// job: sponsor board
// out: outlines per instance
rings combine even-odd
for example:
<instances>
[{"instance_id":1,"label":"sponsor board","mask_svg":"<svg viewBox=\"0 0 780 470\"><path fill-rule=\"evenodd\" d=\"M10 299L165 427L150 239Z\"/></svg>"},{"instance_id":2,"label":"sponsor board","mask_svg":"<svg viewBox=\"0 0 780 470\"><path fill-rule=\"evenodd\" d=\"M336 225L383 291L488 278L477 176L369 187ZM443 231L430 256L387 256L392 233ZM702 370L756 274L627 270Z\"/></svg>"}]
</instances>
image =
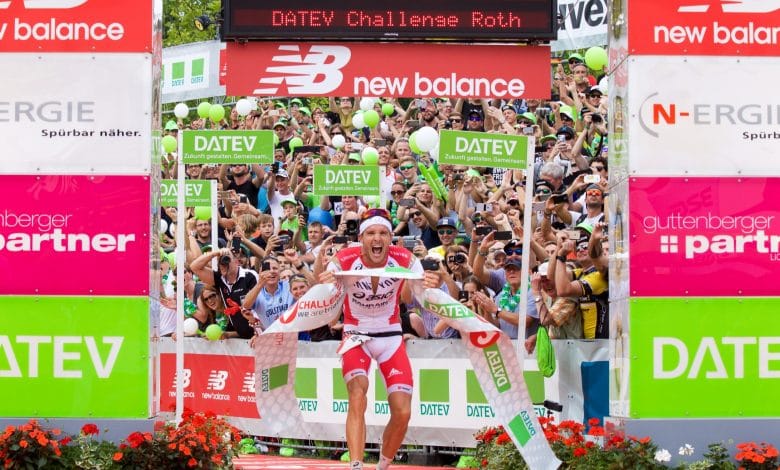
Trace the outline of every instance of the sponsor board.
<instances>
[{"instance_id":1,"label":"sponsor board","mask_svg":"<svg viewBox=\"0 0 780 470\"><path fill-rule=\"evenodd\" d=\"M200 131L182 131L182 159L184 164L211 164L215 163L238 164L244 163L249 164L256 163L265 164L272 163L274 150L273 137L273 131L268 130L254 131L221 131L199 130Z\"/></svg>"},{"instance_id":2,"label":"sponsor board","mask_svg":"<svg viewBox=\"0 0 780 470\"><path fill-rule=\"evenodd\" d=\"M669 55L777 56L780 43L780 0L674 0L659 2L634 1L628 5L629 45L632 54Z\"/></svg>"},{"instance_id":3,"label":"sponsor board","mask_svg":"<svg viewBox=\"0 0 780 470\"><path fill-rule=\"evenodd\" d=\"M456 165L525 169L528 162L529 152L533 152L534 145L529 143L529 137L517 135L489 134L478 132L441 130L439 157L441 163Z\"/></svg>"},{"instance_id":4,"label":"sponsor board","mask_svg":"<svg viewBox=\"0 0 780 470\"><path fill-rule=\"evenodd\" d=\"M2 0L0 5L0 50L7 52L152 52L152 0L133 1L133 8L120 8L114 0Z\"/></svg>"},{"instance_id":5,"label":"sponsor board","mask_svg":"<svg viewBox=\"0 0 780 470\"><path fill-rule=\"evenodd\" d=\"M553 52L568 51L607 44L608 24L610 16L608 12L608 0L588 0L584 1L570 0L561 0L557 2L558 16L563 20L559 22L557 40L549 42Z\"/></svg>"},{"instance_id":6,"label":"sponsor board","mask_svg":"<svg viewBox=\"0 0 780 470\"><path fill-rule=\"evenodd\" d=\"M643 176L656 175L687 175L692 176L723 175L761 176L780 172L780 160L773 157L780 138L780 100L765 93L766 77L777 75L776 61L768 58L656 57L631 57L629 65L631 84L627 99L630 118L631 137L628 144L630 157L630 173ZM723 83L732 84L725 93Z\"/></svg>"},{"instance_id":7,"label":"sponsor board","mask_svg":"<svg viewBox=\"0 0 780 470\"><path fill-rule=\"evenodd\" d=\"M780 191L780 179L770 178L631 178L629 195L631 243L630 248L630 286L632 296L770 296L778 293L775 277L780 261L780 205L770 196Z\"/></svg>"},{"instance_id":8,"label":"sponsor board","mask_svg":"<svg viewBox=\"0 0 780 470\"><path fill-rule=\"evenodd\" d=\"M149 295L150 247L149 232L150 178L141 176L26 176L0 176L0 197L4 202L0 215L0 295Z\"/></svg>"},{"instance_id":9,"label":"sponsor board","mask_svg":"<svg viewBox=\"0 0 780 470\"><path fill-rule=\"evenodd\" d=\"M162 103L168 103L225 95L225 88L219 82L220 51L222 50L222 43L218 41L209 41L164 48L162 54L162 76L161 81Z\"/></svg>"},{"instance_id":10,"label":"sponsor board","mask_svg":"<svg viewBox=\"0 0 780 470\"><path fill-rule=\"evenodd\" d=\"M549 46L419 44L305 43L277 43L251 42L246 44L231 43L227 45L227 71L241 70L227 75L227 91L228 95L313 96L402 96L479 98L487 96L498 98L550 98Z\"/></svg>"},{"instance_id":11,"label":"sponsor board","mask_svg":"<svg viewBox=\"0 0 780 470\"><path fill-rule=\"evenodd\" d=\"M314 193L319 196L330 195L379 195L379 166L333 165L314 165L313 183Z\"/></svg>"},{"instance_id":12,"label":"sponsor board","mask_svg":"<svg viewBox=\"0 0 780 470\"><path fill-rule=\"evenodd\" d=\"M778 416L780 409L775 393L780 376L780 325L777 314L780 303L779 298L634 298L631 302L631 335L630 414L632 418L745 418Z\"/></svg>"},{"instance_id":13,"label":"sponsor board","mask_svg":"<svg viewBox=\"0 0 780 470\"><path fill-rule=\"evenodd\" d=\"M211 182L207 180L185 180L185 207L207 206L211 207ZM178 180L161 180L160 193L160 206L177 206L178 184Z\"/></svg>"},{"instance_id":14,"label":"sponsor board","mask_svg":"<svg viewBox=\"0 0 780 470\"><path fill-rule=\"evenodd\" d=\"M0 101L0 139L3 143L3 151L0 155L0 173L115 174L148 173L151 166L152 91L151 56L147 54L79 54L8 54L4 56L4 67L14 72L4 74L2 81L4 96Z\"/></svg>"},{"instance_id":15,"label":"sponsor board","mask_svg":"<svg viewBox=\"0 0 780 470\"><path fill-rule=\"evenodd\" d=\"M0 403L0 415L5 417L120 418L147 418L149 406L149 300L145 297L20 297L0 296L0 320L4 326L0 339L0 385L8 398Z\"/></svg>"}]
</instances>

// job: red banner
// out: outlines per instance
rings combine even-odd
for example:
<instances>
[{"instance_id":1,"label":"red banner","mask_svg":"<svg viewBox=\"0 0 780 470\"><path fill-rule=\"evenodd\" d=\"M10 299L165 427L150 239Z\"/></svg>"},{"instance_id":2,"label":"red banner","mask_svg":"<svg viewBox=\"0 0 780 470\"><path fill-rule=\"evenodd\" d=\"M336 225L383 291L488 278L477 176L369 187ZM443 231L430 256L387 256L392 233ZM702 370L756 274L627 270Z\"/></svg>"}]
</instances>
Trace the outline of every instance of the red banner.
<instances>
[{"instance_id":1,"label":"red banner","mask_svg":"<svg viewBox=\"0 0 780 470\"><path fill-rule=\"evenodd\" d=\"M720 1L674 0L659 1L633 0L629 6L629 49L632 54L659 55L779 56L778 43L780 39L780 1L724 0Z\"/></svg>"},{"instance_id":2,"label":"red banner","mask_svg":"<svg viewBox=\"0 0 780 470\"><path fill-rule=\"evenodd\" d=\"M187 353L184 357L183 386L184 406L197 411L212 411L218 415L242 418L259 418L256 402L255 381L254 369L255 365L254 356L241 356ZM160 410L166 412L174 410L176 399L175 366L176 354L163 352L160 356Z\"/></svg>"},{"instance_id":3,"label":"red banner","mask_svg":"<svg viewBox=\"0 0 780 470\"><path fill-rule=\"evenodd\" d=\"M285 96L366 96L419 97L499 98L550 98L550 48L545 46L422 44L365 43L254 43L227 43L227 94L232 95Z\"/></svg>"},{"instance_id":4,"label":"red banner","mask_svg":"<svg viewBox=\"0 0 780 470\"><path fill-rule=\"evenodd\" d=\"M0 2L0 52L152 52L152 0L134 1L130 4L123 5L115 0L6 0Z\"/></svg>"}]
</instances>

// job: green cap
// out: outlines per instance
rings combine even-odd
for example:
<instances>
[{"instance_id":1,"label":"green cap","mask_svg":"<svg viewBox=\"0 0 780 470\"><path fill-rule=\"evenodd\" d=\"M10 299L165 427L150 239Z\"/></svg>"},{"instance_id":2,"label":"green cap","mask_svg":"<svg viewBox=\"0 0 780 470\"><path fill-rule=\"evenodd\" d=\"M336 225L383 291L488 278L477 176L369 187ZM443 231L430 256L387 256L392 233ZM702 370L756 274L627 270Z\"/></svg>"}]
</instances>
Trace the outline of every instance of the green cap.
<instances>
[{"instance_id":1,"label":"green cap","mask_svg":"<svg viewBox=\"0 0 780 470\"><path fill-rule=\"evenodd\" d=\"M576 116L573 107L566 105L562 105L559 109L559 114L564 114L566 115L573 120Z\"/></svg>"},{"instance_id":2,"label":"green cap","mask_svg":"<svg viewBox=\"0 0 780 470\"><path fill-rule=\"evenodd\" d=\"M282 102L281 101L278 101L274 103L276 108L286 109L286 105Z\"/></svg>"},{"instance_id":3,"label":"green cap","mask_svg":"<svg viewBox=\"0 0 780 470\"><path fill-rule=\"evenodd\" d=\"M540 143L543 144L548 141L558 142L557 141L557 137L555 136L557 135L549 134L544 136L540 139Z\"/></svg>"},{"instance_id":4,"label":"green cap","mask_svg":"<svg viewBox=\"0 0 780 470\"><path fill-rule=\"evenodd\" d=\"M535 115L533 113L529 112L524 112L526 113L521 114L521 117L525 118L532 122L533 124L537 124L537 119Z\"/></svg>"},{"instance_id":5,"label":"green cap","mask_svg":"<svg viewBox=\"0 0 780 470\"><path fill-rule=\"evenodd\" d=\"M593 226L585 222L583 222L575 226L576 229L580 229L585 231L589 234L592 234L593 228Z\"/></svg>"},{"instance_id":6,"label":"green cap","mask_svg":"<svg viewBox=\"0 0 780 470\"><path fill-rule=\"evenodd\" d=\"M291 105L292 104L298 104L300 107L303 104L301 100L297 98L294 98L290 100Z\"/></svg>"},{"instance_id":7,"label":"green cap","mask_svg":"<svg viewBox=\"0 0 780 470\"><path fill-rule=\"evenodd\" d=\"M166 122L165 129L166 131L171 130L178 130L178 126L175 120L170 120Z\"/></svg>"},{"instance_id":8,"label":"green cap","mask_svg":"<svg viewBox=\"0 0 780 470\"><path fill-rule=\"evenodd\" d=\"M567 60L570 62L573 59L580 62L584 62L584 60L583 56L578 53L574 53L570 54Z\"/></svg>"},{"instance_id":9,"label":"green cap","mask_svg":"<svg viewBox=\"0 0 780 470\"><path fill-rule=\"evenodd\" d=\"M311 116L311 112L308 107L302 106L297 110L303 114L308 115L306 116Z\"/></svg>"},{"instance_id":10,"label":"green cap","mask_svg":"<svg viewBox=\"0 0 780 470\"><path fill-rule=\"evenodd\" d=\"M348 157L349 160L352 160L360 162L362 161L360 154L356 153L350 153Z\"/></svg>"}]
</instances>

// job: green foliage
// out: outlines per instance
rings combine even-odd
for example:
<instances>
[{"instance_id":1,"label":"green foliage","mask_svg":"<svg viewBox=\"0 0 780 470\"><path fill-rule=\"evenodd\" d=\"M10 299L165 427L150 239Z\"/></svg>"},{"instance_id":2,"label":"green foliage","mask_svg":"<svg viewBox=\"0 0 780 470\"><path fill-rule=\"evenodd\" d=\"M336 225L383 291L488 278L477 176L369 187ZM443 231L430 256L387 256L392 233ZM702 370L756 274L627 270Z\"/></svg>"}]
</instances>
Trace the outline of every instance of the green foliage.
<instances>
[{"instance_id":1,"label":"green foliage","mask_svg":"<svg viewBox=\"0 0 780 470\"><path fill-rule=\"evenodd\" d=\"M198 31L194 25L195 18L204 14L214 19L220 12L221 0L163 0L163 46L167 47L189 43L217 39L216 25L210 27L203 31Z\"/></svg>"}]
</instances>

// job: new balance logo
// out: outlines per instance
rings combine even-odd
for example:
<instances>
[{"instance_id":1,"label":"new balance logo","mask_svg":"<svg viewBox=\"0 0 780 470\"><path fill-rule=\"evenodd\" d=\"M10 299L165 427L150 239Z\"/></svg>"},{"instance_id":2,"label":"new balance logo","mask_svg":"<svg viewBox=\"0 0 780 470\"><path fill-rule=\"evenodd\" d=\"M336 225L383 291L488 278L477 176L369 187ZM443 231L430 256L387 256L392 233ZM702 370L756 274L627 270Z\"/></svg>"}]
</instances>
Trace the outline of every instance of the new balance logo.
<instances>
[{"instance_id":1,"label":"new balance logo","mask_svg":"<svg viewBox=\"0 0 780 470\"><path fill-rule=\"evenodd\" d=\"M390 378L397 375L401 375L404 374L400 371L394 368L391 368L390 372L388 374L388 378Z\"/></svg>"},{"instance_id":2,"label":"new balance logo","mask_svg":"<svg viewBox=\"0 0 780 470\"><path fill-rule=\"evenodd\" d=\"M283 65L274 65L267 67L266 72L271 75L261 78L258 82L261 86L255 89L253 94L260 95L288 95L327 94L339 87L343 79L340 69L348 63L351 57L351 52L348 47L328 45L316 45L308 46L308 52L304 54L299 45L280 45L278 50L284 54L273 56L272 61ZM279 85L286 84L286 90Z\"/></svg>"},{"instance_id":3,"label":"new balance logo","mask_svg":"<svg viewBox=\"0 0 780 470\"><path fill-rule=\"evenodd\" d=\"M256 381L254 372L246 372L243 379L243 383L241 391L243 393L255 393L255 381Z\"/></svg>"},{"instance_id":4,"label":"new balance logo","mask_svg":"<svg viewBox=\"0 0 780 470\"><path fill-rule=\"evenodd\" d=\"M673 254L678 253L678 236L674 235L661 235L661 241L660 252L664 254Z\"/></svg>"},{"instance_id":5,"label":"new balance logo","mask_svg":"<svg viewBox=\"0 0 780 470\"><path fill-rule=\"evenodd\" d=\"M184 389L188 388L190 384L191 374L191 369L186 369L186 368L182 370L182 389ZM173 388L177 387L176 386L176 382L178 375L177 373L173 381Z\"/></svg>"},{"instance_id":6,"label":"new balance logo","mask_svg":"<svg viewBox=\"0 0 780 470\"><path fill-rule=\"evenodd\" d=\"M780 0L723 0L721 1L711 1L710 3L689 5L680 6L677 11L681 13L704 13L710 11L711 7L720 8L723 13L769 13L780 10Z\"/></svg>"},{"instance_id":7,"label":"new balance logo","mask_svg":"<svg viewBox=\"0 0 780 470\"><path fill-rule=\"evenodd\" d=\"M224 370L212 370L208 378L207 383L207 390L213 390L220 391L224 389L226 385L226 380L228 377L228 372Z\"/></svg>"},{"instance_id":8,"label":"new balance logo","mask_svg":"<svg viewBox=\"0 0 780 470\"><path fill-rule=\"evenodd\" d=\"M30 9L71 9L82 5L89 0L23 0L25 8ZM0 1L0 9L8 9L13 2L12 0ZM22 0L18 0L17 3L22 3Z\"/></svg>"}]
</instances>

